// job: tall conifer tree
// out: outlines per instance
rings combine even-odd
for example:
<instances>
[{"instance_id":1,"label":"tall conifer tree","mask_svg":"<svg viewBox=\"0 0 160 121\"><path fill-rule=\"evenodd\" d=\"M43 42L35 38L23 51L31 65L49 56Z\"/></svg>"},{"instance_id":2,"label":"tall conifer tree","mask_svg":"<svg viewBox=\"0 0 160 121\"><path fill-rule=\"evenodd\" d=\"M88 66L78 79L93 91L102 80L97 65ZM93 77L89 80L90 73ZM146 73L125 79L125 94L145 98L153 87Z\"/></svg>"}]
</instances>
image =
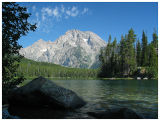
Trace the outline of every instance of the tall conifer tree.
<instances>
[{"instance_id":1,"label":"tall conifer tree","mask_svg":"<svg viewBox=\"0 0 160 121\"><path fill-rule=\"evenodd\" d=\"M125 57L126 59L125 52L125 47L126 47L125 43L125 39L122 34L120 42L120 49L119 53L120 57L120 66L121 74L122 76L125 70L125 64L126 60Z\"/></svg>"},{"instance_id":2,"label":"tall conifer tree","mask_svg":"<svg viewBox=\"0 0 160 121\"><path fill-rule=\"evenodd\" d=\"M141 46L139 40L138 41L136 47L136 54L137 66L141 66Z\"/></svg>"},{"instance_id":3,"label":"tall conifer tree","mask_svg":"<svg viewBox=\"0 0 160 121\"><path fill-rule=\"evenodd\" d=\"M148 51L147 48L147 44L148 44L147 40L147 36L146 36L144 31L143 30L142 39L142 50L141 63L142 66L147 66L148 59L147 52Z\"/></svg>"},{"instance_id":4,"label":"tall conifer tree","mask_svg":"<svg viewBox=\"0 0 160 121\"><path fill-rule=\"evenodd\" d=\"M153 42L152 40L153 45L156 49L158 55L158 37L156 33L156 31L154 31L153 36Z\"/></svg>"},{"instance_id":5,"label":"tall conifer tree","mask_svg":"<svg viewBox=\"0 0 160 121\"><path fill-rule=\"evenodd\" d=\"M135 52L134 43L136 39L136 35L134 34L134 30L131 28L128 33L127 40L126 39L127 49L126 53L127 57L127 62L128 70L128 74L131 74L135 71L136 67L136 61Z\"/></svg>"}]
</instances>

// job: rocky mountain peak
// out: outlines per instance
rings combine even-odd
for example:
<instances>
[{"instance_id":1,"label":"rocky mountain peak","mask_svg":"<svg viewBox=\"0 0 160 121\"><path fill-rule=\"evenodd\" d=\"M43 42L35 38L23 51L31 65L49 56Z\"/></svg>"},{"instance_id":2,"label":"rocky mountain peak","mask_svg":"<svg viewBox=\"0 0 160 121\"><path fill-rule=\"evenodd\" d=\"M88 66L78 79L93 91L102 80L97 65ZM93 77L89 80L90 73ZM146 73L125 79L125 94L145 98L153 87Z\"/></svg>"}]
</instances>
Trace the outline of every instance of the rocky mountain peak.
<instances>
[{"instance_id":1,"label":"rocky mountain peak","mask_svg":"<svg viewBox=\"0 0 160 121\"><path fill-rule=\"evenodd\" d=\"M32 45L26 48L21 49L20 52L22 54L27 58L38 61L51 62L57 64L59 64L65 66L83 68L90 68L98 63L98 57L100 49L106 45L105 41L101 39L98 35L92 32L88 31L83 31L77 30L73 29L75 30L70 30L65 33L65 34L61 36L53 42L52 41L48 41L48 42L41 39L36 42Z\"/></svg>"}]
</instances>

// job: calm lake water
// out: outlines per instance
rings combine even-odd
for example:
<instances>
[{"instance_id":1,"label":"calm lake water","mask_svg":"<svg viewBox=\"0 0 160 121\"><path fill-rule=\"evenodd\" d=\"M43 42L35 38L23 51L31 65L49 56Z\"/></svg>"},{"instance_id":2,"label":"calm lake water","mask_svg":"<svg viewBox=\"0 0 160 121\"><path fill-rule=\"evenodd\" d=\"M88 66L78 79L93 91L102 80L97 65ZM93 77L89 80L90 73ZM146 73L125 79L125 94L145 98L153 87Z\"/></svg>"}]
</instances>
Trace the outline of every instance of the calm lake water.
<instances>
[{"instance_id":1,"label":"calm lake water","mask_svg":"<svg viewBox=\"0 0 160 121\"><path fill-rule=\"evenodd\" d=\"M126 107L131 109L144 116L144 118L158 118L158 81L156 80L53 80L53 82L68 89L70 89L75 92L87 102L87 105L73 112L68 112L67 116L64 118L89 118L86 112L97 111L102 111L107 109L108 108L122 107Z\"/></svg>"}]
</instances>

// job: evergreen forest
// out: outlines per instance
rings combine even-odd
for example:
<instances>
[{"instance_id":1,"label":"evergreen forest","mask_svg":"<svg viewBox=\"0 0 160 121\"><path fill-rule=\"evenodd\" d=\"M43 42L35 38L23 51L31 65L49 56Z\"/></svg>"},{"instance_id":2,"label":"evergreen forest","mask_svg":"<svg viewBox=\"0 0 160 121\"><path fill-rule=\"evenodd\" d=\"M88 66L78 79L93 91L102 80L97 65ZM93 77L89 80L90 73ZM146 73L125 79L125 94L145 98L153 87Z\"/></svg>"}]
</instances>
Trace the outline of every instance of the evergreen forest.
<instances>
[{"instance_id":1,"label":"evergreen forest","mask_svg":"<svg viewBox=\"0 0 160 121\"><path fill-rule=\"evenodd\" d=\"M24 58L23 58L19 64L19 66L18 70L17 70L19 74L22 73L26 78L30 78L34 77L41 76L49 78L61 78L59 77L64 78L84 78L82 79L86 78L88 79L91 78L96 78L97 76L98 69L90 69L74 68L66 67L58 65L52 63L42 62L38 62Z\"/></svg>"},{"instance_id":2,"label":"evergreen forest","mask_svg":"<svg viewBox=\"0 0 160 121\"><path fill-rule=\"evenodd\" d=\"M153 40L151 40L149 44L146 33L143 30L141 42L140 40L136 38L136 35L132 27L124 37L122 34L120 42L118 44L116 38L111 42L111 36L109 36L108 42L106 47L105 48L101 50L100 54L99 59L101 62L100 72L99 72L98 76L101 77L138 77L138 76L142 78L158 78L158 37L155 30L152 36L153 36Z\"/></svg>"}]
</instances>

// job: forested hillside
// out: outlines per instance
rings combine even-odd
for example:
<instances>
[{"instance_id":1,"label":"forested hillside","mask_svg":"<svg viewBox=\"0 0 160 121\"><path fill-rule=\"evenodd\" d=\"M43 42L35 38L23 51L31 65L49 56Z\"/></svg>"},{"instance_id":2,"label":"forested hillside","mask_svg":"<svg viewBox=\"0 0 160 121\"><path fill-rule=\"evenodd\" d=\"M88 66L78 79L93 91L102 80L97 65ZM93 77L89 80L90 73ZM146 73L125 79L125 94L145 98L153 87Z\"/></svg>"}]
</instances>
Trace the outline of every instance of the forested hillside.
<instances>
[{"instance_id":1,"label":"forested hillside","mask_svg":"<svg viewBox=\"0 0 160 121\"><path fill-rule=\"evenodd\" d=\"M20 63L18 70L18 74L23 73L26 78L31 77L43 76L46 77L58 77L75 78L96 78L98 69L86 69L74 68L64 67L59 65L43 62L38 62L34 61L24 58Z\"/></svg>"}]
</instances>

